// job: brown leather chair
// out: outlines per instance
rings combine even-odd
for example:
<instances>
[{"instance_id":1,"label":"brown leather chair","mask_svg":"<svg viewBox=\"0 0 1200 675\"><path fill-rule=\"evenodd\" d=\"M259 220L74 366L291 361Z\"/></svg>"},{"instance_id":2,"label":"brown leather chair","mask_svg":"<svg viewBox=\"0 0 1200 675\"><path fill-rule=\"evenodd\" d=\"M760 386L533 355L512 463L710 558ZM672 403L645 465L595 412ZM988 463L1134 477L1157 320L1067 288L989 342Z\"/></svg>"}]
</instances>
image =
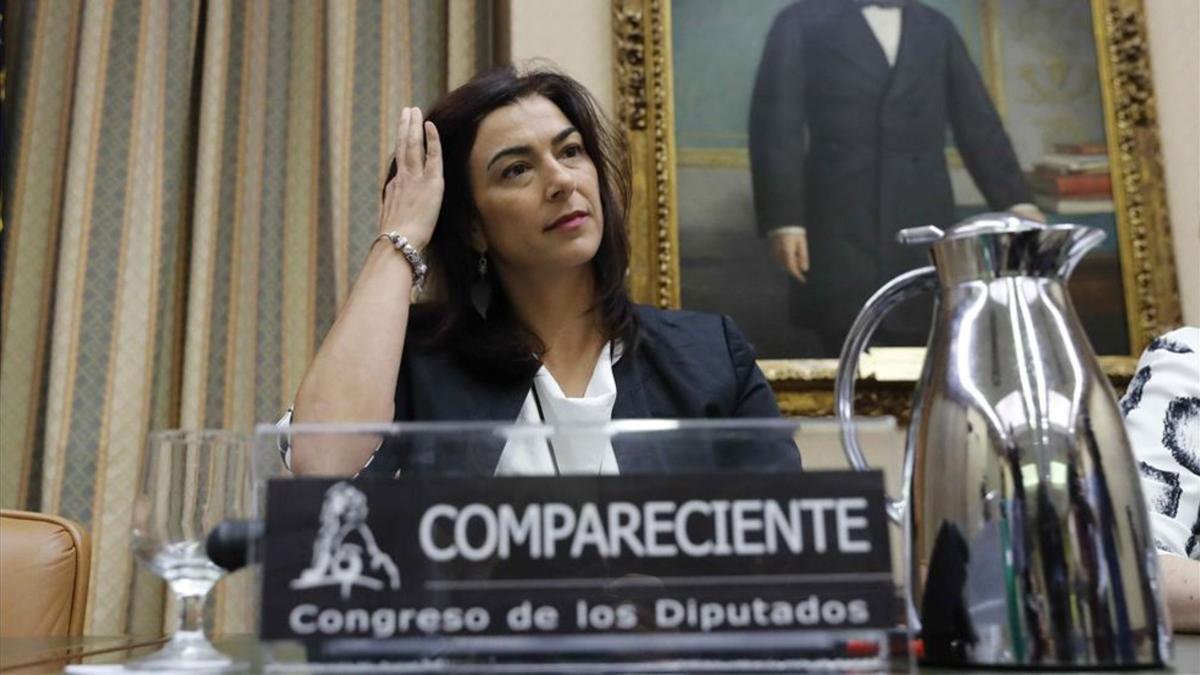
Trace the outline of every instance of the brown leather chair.
<instances>
[{"instance_id":1,"label":"brown leather chair","mask_svg":"<svg viewBox=\"0 0 1200 675\"><path fill-rule=\"evenodd\" d=\"M81 635L88 593L90 566L90 543L88 535L77 523L56 516L24 511L0 510L0 637L64 637Z\"/></svg>"}]
</instances>

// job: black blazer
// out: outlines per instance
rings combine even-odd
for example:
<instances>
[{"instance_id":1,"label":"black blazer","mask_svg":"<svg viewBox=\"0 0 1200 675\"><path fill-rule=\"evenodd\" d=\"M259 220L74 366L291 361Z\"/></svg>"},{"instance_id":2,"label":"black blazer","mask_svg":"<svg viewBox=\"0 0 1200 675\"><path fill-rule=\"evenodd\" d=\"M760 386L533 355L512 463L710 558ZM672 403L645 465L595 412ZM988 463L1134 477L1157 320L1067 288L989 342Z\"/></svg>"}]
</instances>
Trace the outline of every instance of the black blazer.
<instances>
[{"instance_id":1,"label":"black blazer","mask_svg":"<svg viewBox=\"0 0 1200 675\"><path fill-rule=\"evenodd\" d=\"M637 343L612 366L617 391L612 419L779 417L779 410L767 380L757 366L753 349L729 317L694 312L660 310L640 305L635 311L640 333ZM515 421L532 384L531 377L499 382L480 377L454 352L447 350L419 351L406 349L396 389L395 421ZM642 442L635 438L614 438L614 451L621 474L663 471L737 469L799 469L799 454L789 434L780 432L770 439L727 438L703 443L661 440L648 434ZM416 443L396 442L385 444L365 470L371 473L428 472L440 475L493 475L505 440L481 434L438 447L428 438Z\"/></svg>"},{"instance_id":2,"label":"black blazer","mask_svg":"<svg viewBox=\"0 0 1200 675\"><path fill-rule=\"evenodd\" d=\"M807 227L811 265L807 286L797 290L812 299L803 312L807 325L837 324L825 333L837 340L826 348L835 353L860 306L877 288L901 272L927 264L926 248L898 245L894 236L902 228L932 224L945 227L954 221L954 201L945 155L946 132L951 129L961 158L993 211L1033 200L1005 129L959 34L947 16L914 0L903 4L901 35L895 64L890 67L858 4L844 0L799 0L779 12L766 40L751 101L749 145L757 226L761 234L788 224ZM908 320L916 337L926 337L928 317L914 315Z\"/></svg>"}]
</instances>

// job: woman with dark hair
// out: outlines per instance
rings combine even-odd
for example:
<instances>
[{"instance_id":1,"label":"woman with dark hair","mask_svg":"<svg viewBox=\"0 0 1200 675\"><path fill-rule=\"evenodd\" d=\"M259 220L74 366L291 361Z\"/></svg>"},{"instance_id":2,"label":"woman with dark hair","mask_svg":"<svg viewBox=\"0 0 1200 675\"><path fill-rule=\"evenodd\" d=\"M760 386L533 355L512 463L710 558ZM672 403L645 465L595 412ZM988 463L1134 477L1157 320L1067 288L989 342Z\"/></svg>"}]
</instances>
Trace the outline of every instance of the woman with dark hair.
<instances>
[{"instance_id":1,"label":"woman with dark hair","mask_svg":"<svg viewBox=\"0 0 1200 675\"><path fill-rule=\"evenodd\" d=\"M590 94L574 80L556 72L501 69L480 76L446 95L424 119L416 107L403 110L393 162L383 193L378 236L345 303L301 383L293 409L295 422L486 420L586 424L621 418L778 417L777 405L744 337L727 317L634 306L624 287L629 255L626 228L629 180L621 138L607 127ZM489 469L501 474L610 473L641 469L647 453L622 457L607 444L544 444L537 448L515 443L501 448ZM296 473L351 474L367 464L374 471L420 470L399 453L365 447L333 452L298 445L287 459ZM744 460L759 468L800 465L794 446L789 451L747 452ZM430 300L412 305L409 296L423 286L428 271Z\"/></svg>"}]
</instances>

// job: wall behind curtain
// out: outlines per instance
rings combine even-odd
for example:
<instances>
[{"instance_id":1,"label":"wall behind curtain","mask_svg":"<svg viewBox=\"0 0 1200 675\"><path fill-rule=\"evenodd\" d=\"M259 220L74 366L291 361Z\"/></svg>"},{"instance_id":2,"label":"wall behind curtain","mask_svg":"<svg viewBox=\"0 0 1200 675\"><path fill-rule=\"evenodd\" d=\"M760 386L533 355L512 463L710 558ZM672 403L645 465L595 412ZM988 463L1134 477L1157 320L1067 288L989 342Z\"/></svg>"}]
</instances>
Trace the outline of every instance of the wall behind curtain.
<instances>
[{"instance_id":1,"label":"wall behind curtain","mask_svg":"<svg viewBox=\"0 0 1200 675\"><path fill-rule=\"evenodd\" d=\"M163 596L158 582L135 571L129 550L130 509L148 429L167 427L251 429L254 423L274 420L287 406L305 366L335 315L376 232L378 194L401 106L433 103L449 83L463 80L490 62L490 2L430 0L252 0L96 1L44 0L21 3L15 59L8 63L4 118L12 127L3 169L3 295L0 303L0 505L62 514L91 527L94 565L85 634L154 633L160 628Z\"/></svg>"}]
</instances>

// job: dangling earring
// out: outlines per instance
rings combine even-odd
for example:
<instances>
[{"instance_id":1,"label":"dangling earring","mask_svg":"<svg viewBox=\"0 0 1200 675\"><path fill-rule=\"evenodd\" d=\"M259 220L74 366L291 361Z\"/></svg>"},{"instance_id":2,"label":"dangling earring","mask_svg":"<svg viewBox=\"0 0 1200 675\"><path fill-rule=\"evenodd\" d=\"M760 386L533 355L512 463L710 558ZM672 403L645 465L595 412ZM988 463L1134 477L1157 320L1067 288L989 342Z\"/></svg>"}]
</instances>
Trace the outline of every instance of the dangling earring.
<instances>
[{"instance_id":1,"label":"dangling earring","mask_svg":"<svg viewBox=\"0 0 1200 675\"><path fill-rule=\"evenodd\" d=\"M488 264L485 252L480 252L477 264L477 278L472 284L470 290L470 299L474 308L481 318L486 319L491 299L492 289L488 274Z\"/></svg>"}]
</instances>

